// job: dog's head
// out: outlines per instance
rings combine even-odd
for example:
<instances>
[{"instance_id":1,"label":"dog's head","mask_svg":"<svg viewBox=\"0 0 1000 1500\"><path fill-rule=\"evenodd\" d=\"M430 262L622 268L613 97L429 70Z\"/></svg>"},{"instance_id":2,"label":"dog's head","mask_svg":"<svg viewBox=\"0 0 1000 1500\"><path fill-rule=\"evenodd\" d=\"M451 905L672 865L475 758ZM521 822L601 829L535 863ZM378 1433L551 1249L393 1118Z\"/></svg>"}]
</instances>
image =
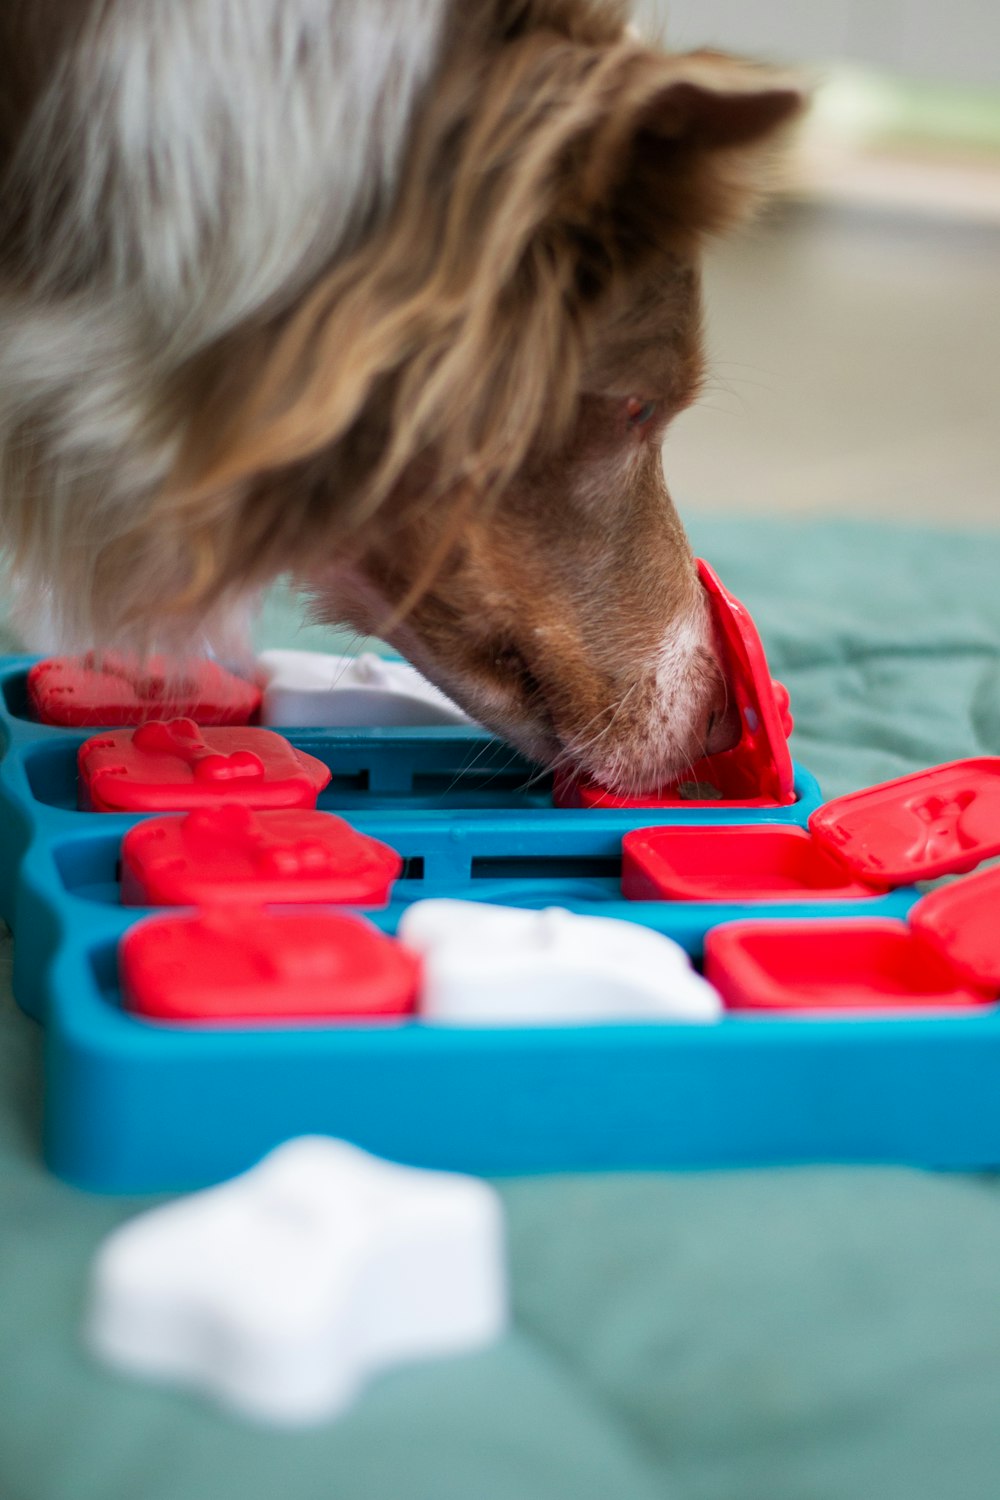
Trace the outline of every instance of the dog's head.
<instances>
[{"instance_id":1,"label":"dog's head","mask_svg":"<svg viewBox=\"0 0 1000 1500\"><path fill-rule=\"evenodd\" d=\"M693 558L661 473L660 445L669 420L696 396L701 375L698 257L704 238L742 217L767 189L776 139L801 107L800 93L780 76L714 53L674 55L641 46L624 29L619 5L588 0L483 0L455 5L434 75L418 105L398 189L357 243L296 289L178 363L154 421L170 433L168 473L142 520L102 553L106 595L129 578L128 606L138 618L202 615L212 601L289 571L314 592L324 617L386 636L475 715L540 759L571 764L615 789L646 789L734 737Z\"/></svg>"}]
</instances>

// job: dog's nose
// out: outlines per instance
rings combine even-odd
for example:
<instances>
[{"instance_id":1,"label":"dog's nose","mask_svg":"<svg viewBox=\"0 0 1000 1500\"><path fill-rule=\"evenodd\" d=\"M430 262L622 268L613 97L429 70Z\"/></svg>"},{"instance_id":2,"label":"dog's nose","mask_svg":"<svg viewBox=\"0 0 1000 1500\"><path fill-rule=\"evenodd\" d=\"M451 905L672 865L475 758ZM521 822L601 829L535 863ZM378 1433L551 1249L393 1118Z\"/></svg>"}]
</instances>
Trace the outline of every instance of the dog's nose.
<instances>
[{"instance_id":1,"label":"dog's nose","mask_svg":"<svg viewBox=\"0 0 1000 1500\"><path fill-rule=\"evenodd\" d=\"M741 720L738 709L733 702L727 702L721 694L719 701L709 710L703 742L706 755L713 755L734 748L740 741L742 730Z\"/></svg>"}]
</instances>

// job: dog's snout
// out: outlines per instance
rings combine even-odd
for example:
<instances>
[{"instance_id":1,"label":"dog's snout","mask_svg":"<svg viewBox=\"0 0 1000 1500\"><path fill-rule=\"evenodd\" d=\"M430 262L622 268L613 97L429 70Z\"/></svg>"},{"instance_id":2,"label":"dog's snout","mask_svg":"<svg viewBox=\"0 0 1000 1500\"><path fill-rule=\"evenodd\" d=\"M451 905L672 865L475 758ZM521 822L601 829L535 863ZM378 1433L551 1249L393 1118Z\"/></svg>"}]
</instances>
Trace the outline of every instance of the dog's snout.
<instances>
[{"instance_id":1,"label":"dog's snout","mask_svg":"<svg viewBox=\"0 0 1000 1500\"><path fill-rule=\"evenodd\" d=\"M714 704L710 707L707 719L703 743L706 755L713 755L734 748L738 743L741 736L741 724L739 712L735 704L728 701L723 688Z\"/></svg>"}]
</instances>

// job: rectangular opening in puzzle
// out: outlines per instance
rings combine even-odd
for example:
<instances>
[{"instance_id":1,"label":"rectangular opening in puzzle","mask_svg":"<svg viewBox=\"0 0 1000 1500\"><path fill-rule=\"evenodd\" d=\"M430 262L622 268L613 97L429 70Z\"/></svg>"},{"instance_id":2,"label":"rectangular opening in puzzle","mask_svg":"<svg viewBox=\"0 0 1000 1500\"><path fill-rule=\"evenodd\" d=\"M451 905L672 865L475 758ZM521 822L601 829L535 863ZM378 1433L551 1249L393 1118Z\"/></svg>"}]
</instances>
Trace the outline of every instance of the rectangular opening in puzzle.
<instances>
[{"instance_id":1,"label":"rectangular opening in puzzle","mask_svg":"<svg viewBox=\"0 0 1000 1500\"><path fill-rule=\"evenodd\" d=\"M120 903L120 833L102 834L95 831L94 835L65 842L53 848L53 858L60 878L65 889L75 896L116 905Z\"/></svg>"},{"instance_id":2,"label":"rectangular opening in puzzle","mask_svg":"<svg viewBox=\"0 0 1000 1500\"><path fill-rule=\"evenodd\" d=\"M523 789L523 785L506 786L501 783L470 785L462 775L450 774L426 779L416 778L407 786L387 785L380 779L376 786L374 779L367 791L338 790L334 783L320 794L317 804L319 808L349 816L370 807L457 813L482 810L531 811L552 809L551 794L540 788Z\"/></svg>"},{"instance_id":3,"label":"rectangular opening in puzzle","mask_svg":"<svg viewBox=\"0 0 1000 1500\"><path fill-rule=\"evenodd\" d=\"M463 899L480 901L486 904L535 910L553 907L565 907L597 916L600 907L618 903L617 882L608 879L582 878L575 880L564 879L528 880L521 884L514 880L480 881L463 892Z\"/></svg>"},{"instance_id":4,"label":"rectangular opening in puzzle","mask_svg":"<svg viewBox=\"0 0 1000 1500\"><path fill-rule=\"evenodd\" d=\"M25 756L24 767L30 790L36 800L47 805L63 809L76 809L78 780L77 767L77 741L69 742L61 739L57 742L47 742L32 746Z\"/></svg>"},{"instance_id":5,"label":"rectangular opening in puzzle","mask_svg":"<svg viewBox=\"0 0 1000 1500\"><path fill-rule=\"evenodd\" d=\"M328 798L335 797L339 794L350 793L364 793L368 791L370 786L370 773L367 769L354 772L348 772L332 771L330 781L326 789L325 794Z\"/></svg>"},{"instance_id":6,"label":"rectangular opening in puzzle","mask_svg":"<svg viewBox=\"0 0 1000 1500\"><path fill-rule=\"evenodd\" d=\"M412 779L412 790L419 795L444 795L457 791L502 793L506 799L511 793L519 793L532 801L547 803L551 800L551 776L532 774L531 769L522 764L507 768L475 767L436 772L415 772Z\"/></svg>"},{"instance_id":7,"label":"rectangular opening in puzzle","mask_svg":"<svg viewBox=\"0 0 1000 1500\"><path fill-rule=\"evenodd\" d=\"M8 713L17 718L33 720L33 716L30 710L27 689L27 672L17 672L4 677L2 687L4 704Z\"/></svg>"},{"instance_id":8,"label":"rectangular opening in puzzle","mask_svg":"<svg viewBox=\"0 0 1000 1500\"><path fill-rule=\"evenodd\" d=\"M387 731L377 731L377 737L361 738L359 731L334 731L320 739L313 733L293 734L294 744L328 765L332 779L319 798L319 805L338 812L376 802L401 807L431 805L436 809L549 808L552 804L552 778L499 741L478 733L422 738L419 733Z\"/></svg>"},{"instance_id":9,"label":"rectangular opening in puzzle","mask_svg":"<svg viewBox=\"0 0 1000 1500\"><path fill-rule=\"evenodd\" d=\"M562 879L619 877L621 872L621 857L603 855L519 856L475 856L471 862L471 877L475 880L489 880Z\"/></svg>"},{"instance_id":10,"label":"rectangular opening in puzzle","mask_svg":"<svg viewBox=\"0 0 1000 1500\"><path fill-rule=\"evenodd\" d=\"M95 946L89 951L88 960L96 987L102 999L116 1010L122 1010L122 1001L118 967L118 942L108 941Z\"/></svg>"}]
</instances>

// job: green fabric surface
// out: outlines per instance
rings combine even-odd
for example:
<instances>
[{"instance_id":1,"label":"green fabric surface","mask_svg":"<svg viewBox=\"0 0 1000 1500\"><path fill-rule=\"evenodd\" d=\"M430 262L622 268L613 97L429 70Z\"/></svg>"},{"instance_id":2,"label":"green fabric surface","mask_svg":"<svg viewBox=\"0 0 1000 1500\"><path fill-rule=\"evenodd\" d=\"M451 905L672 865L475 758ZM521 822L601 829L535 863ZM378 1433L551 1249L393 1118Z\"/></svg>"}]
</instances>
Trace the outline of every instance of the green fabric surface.
<instances>
[{"instance_id":1,"label":"green fabric surface","mask_svg":"<svg viewBox=\"0 0 1000 1500\"><path fill-rule=\"evenodd\" d=\"M8 942L0 991L0 1500L619 1500L994 1500L1000 1490L1000 1189L993 1179L852 1168L537 1179L505 1183L515 1312L512 1333L491 1352L397 1371L377 1380L345 1417L304 1433L274 1433L223 1416L201 1398L124 1379L90 1364L78 1335L88 1263L105 1232L152 1200L88 1197L51 1179L38 1162L41 1035L10 1000ZM714 522L693 526L694 542L756 615L775 671L790 687L797 722L794 750L831 795L945 758L1000 750L1000 535L956 535L854 525ZM323 645L332 637L313 627L297 639L292 603L270 600L261 634L269 644Z\"/></svg>"}]
</instances>

